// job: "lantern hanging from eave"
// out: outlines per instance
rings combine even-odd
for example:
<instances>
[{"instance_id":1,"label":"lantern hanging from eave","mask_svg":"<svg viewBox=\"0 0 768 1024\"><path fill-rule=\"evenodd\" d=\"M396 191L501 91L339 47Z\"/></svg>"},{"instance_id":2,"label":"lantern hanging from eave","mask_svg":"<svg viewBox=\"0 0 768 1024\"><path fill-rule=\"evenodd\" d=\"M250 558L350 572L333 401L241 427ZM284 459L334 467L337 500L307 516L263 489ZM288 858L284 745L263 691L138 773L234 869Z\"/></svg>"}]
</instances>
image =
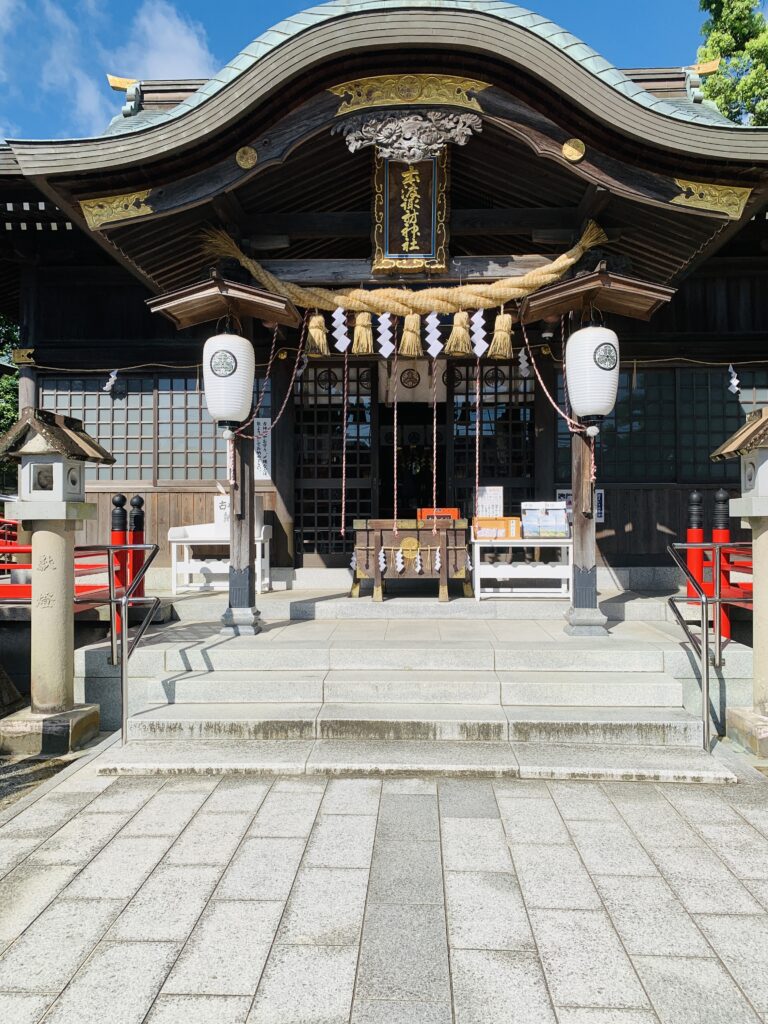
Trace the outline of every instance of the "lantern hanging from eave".
<instances>
[{"instance_id":1,"label":"lantern hanging from eave","mask_svg":"<svg viewBox=\"0 0 768 1024\"><path fill-rule=\"evenodd\" d=\"M234 334L222 333L209 338L205 343L203 353L203 368L205 399L209 414L220 426L233 427L245 421L251 413L255 372L255 355L251 341Z\"/></svg>"},{"instance_id":2,"label":"lantern hanging from eave","mask_svg":"<svg viewBox=\"0 0 768 1024\"><path fill-rule=\"evenodd\" d=\"M597 434L597 424L614 410L617 395L620 365L618 336L611 330L602 326L590 325L577 330L569 337L566 350L565 369L568 397L572 411L588 428L588 433Z\"/></svg>"}]
</instances>

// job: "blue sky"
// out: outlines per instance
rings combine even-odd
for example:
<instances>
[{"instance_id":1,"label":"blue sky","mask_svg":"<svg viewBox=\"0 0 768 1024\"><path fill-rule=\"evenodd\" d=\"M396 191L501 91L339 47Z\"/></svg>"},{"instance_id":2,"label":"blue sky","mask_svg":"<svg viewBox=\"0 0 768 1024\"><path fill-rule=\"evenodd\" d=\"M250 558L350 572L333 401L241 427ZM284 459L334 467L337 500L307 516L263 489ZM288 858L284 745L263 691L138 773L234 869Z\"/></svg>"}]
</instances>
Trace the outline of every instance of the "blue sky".
<instances>
[{"instance_id":1,"label":"blue sky","mask_svg":"<svg viewBox=\"0 0 768 1024\"><path fill-rule=\"evenodd\" d=\"M289 14L311 5L311 0L218 0L4 0L0 0L0 138L62 138L97 134L120 109L121 97L106 86L105 73L141 78L208 77L256 36ZM533 0L527 5L573 32L618 66L681 66L695 61L702 20L697 0L562 0Z\"/></svg>"}]
</instances>

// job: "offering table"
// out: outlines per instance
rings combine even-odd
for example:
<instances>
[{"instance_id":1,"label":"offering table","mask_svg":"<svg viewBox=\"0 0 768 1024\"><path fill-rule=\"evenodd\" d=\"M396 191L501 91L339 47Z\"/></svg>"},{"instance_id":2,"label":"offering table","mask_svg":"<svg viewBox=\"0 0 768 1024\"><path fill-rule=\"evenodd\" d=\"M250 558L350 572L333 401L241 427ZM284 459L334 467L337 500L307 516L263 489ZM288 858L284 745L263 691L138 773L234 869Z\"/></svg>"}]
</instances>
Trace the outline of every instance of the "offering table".
<instances>
[{"instance_id":1,"label":"offering table","mask_svg":"<svg viewBox=\"0 0 768 1024\"><path fill-rule=\"evenodd\" d=\"M468 520L443 519L419 521L412 519L387 520L385 519L353 520L355 539L353 562L353 583L350 597L360 597L360 580L373 578L374 582L373 601L384 600L385 581L392 579L434 579L439 581L438 596L441 602L448 601L448 579L460 579L463 583L465 596L472 597L471 574L467 543Z\"/></svg>"}]
</instances>

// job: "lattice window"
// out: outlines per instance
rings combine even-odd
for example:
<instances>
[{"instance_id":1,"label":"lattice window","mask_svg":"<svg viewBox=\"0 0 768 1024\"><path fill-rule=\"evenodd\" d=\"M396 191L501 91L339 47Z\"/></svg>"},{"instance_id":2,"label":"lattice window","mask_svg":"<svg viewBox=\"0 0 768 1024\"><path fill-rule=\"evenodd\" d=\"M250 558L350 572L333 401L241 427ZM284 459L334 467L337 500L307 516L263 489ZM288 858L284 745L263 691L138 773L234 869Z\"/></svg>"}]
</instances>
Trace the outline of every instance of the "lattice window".
<instances>
[{"instance_id":1,"label":"lattice window","mask_svg":"<svg viewBox=\"0 0 768 1024\"><path fill-rule=\"evenodd\" d=\"M86 430L115 456L114 466L88 467L86 478L93 481L140 481L146 484L224 479L226 475L226 445L206 410L202 388L197 376L143 375L119 375L110 393L104 391L105 377L43 377L40 381L40 399L42 407L81 419ZM259 416L269 417L272 404L269 381ZM255 395L265 382L256 380Z\"/></svg>"}]
</instances>

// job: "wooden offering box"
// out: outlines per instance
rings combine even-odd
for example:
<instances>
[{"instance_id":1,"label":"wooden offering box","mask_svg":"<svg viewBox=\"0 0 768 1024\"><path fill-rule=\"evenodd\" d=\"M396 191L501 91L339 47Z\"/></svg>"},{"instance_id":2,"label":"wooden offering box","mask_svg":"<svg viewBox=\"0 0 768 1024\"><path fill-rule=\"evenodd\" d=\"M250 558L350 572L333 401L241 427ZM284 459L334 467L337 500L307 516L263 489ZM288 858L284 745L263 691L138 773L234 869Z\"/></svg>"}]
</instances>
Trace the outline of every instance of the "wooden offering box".
<instances>
[{"instance_id":1,"label":"wooden offering box","mask_svg":"<svg viewBox=\"0 0 768 1024\"><path fill-rule=\"evenodd\" d=\"M354 520L355 542L354 580L350 597L360 597L360 579L374 579L373 601L383 601L385 581L393 579L433 579L439 581L438 596L441 602L448 601L448 579L463 580L465 596L472 596L471 575L468 558L467 537L468 521L463 519L420 522L412 519L398 519L396 532L394 520L366 520Z\"/></svg>"}]
</instances>

